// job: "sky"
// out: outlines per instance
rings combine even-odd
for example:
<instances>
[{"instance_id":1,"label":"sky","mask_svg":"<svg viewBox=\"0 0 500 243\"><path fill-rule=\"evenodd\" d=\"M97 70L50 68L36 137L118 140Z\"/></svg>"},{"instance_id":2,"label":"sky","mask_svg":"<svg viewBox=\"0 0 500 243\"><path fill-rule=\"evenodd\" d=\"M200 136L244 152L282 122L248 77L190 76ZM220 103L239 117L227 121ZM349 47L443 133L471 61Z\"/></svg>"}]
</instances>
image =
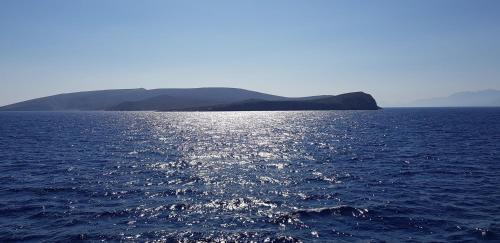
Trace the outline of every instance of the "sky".
<instances>
[{"instance_id":1,"label":"sky","mask_svg":"<svg viewBox=\"0 0 500 243\"><path fill-rule=\"evenodd\" d=\"M455 92L488 89L500 89L500 0L421 0L369 1L345 0L239 0L235 1L203 0L154 1L102 0L0 0L0 106L28 99L69 92L121 88L148 88L237 87L286 96L303 96L363 91L372 94L381 106L400 106L417 99L445 96Z\"/></svg>"}]
</instances>

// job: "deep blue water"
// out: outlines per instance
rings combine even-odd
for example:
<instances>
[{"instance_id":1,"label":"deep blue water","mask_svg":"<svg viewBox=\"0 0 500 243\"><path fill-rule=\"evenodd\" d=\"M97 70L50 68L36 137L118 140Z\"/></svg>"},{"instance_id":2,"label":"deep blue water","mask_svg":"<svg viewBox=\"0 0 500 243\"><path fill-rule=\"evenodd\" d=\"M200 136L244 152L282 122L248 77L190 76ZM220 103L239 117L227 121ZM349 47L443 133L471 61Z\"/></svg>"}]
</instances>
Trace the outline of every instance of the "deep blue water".
<instances>
[{"instance_id":1,"label":"deep blue water","mask_svg":"<svg viewBox=\"0 0 500 243\"><path fill-rule=\"evenodd\" d=\"M0 242L19 241L173 241L253 241L259 242L314 241L363 242L500 241L500 108L443 109L389 109L371 111L171 113L69 112L12 112L0 114Z\"/></svg>"}]
</instances>

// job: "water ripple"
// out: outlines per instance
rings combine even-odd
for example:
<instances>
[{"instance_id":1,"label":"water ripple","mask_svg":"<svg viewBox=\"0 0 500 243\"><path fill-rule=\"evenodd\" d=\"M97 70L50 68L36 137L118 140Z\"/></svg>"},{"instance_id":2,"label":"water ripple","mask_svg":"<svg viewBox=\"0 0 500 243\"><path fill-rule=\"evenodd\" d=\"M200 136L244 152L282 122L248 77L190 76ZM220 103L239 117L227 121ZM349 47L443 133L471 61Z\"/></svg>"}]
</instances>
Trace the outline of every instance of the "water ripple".
<instances>
[{"instance_id":1,"label":"water ripple","mask_svg":"<svg viewBox=\"0 0 500 243\"><path fill-rule=\"evenodd\" d=\"M388 109L376 111L266 112L163 113L145 112L20 112L0 113L0 233L0 241L34 241L39 242L74 241L179 242L333 242L406 242L499 240L500 228L500 178L500 109L459 109Z\"/></svg>"}]
</instances>

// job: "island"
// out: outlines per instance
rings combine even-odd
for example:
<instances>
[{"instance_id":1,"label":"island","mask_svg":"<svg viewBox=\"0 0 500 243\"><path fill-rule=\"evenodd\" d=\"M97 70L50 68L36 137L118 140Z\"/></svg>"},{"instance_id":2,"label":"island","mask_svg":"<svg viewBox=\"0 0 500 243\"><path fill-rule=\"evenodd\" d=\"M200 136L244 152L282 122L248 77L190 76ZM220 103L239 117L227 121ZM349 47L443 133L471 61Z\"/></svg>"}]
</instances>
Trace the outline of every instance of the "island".
<instances>
[{"instance_id":1,"label":"island","mask_svg":"<svg viewBox=\"0 0 500 243\"><path fill-rule=\"evenodd\" d=\"M202 88L146 89L123 89L90 91L61 94L29 100L1 107L0 111L131 111L277 111L300 110L376 110L380 108L374 98L369 94L362 92L355 92L336 95L325 95L305 97L285 97L237 88Z\"/></svg>"}]
</instances>

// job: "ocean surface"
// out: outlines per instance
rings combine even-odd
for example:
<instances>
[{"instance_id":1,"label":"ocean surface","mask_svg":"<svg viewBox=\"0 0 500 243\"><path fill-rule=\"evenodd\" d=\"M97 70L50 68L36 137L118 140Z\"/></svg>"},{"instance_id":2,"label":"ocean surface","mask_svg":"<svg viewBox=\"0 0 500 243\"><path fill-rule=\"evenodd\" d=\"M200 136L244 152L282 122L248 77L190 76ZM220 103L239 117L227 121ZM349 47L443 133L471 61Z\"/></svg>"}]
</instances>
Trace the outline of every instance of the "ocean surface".
<instances>
[{"instance_id":1,"label":"ocean surface","mask_svg":"<svg viewBox=\"0 0 500 243\"><path fill-rule=\"evenodd\" d=\"M0 242L23 241L43 242L72 241L173 242L211 241L216 242L432 242L455 242L500 241L500 108L429 108L425 109L386 109L375 111L233 112L6 112L0 113Z\"/></svg>"}]
</instances>

